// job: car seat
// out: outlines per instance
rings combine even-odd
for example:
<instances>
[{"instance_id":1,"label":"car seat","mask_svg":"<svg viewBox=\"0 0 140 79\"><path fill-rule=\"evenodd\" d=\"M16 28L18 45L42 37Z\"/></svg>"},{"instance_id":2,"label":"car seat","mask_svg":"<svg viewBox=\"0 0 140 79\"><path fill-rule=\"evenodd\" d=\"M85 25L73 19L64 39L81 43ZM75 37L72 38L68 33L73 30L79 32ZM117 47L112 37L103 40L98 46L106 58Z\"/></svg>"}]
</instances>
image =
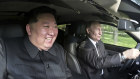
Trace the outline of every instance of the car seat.
<instances>
[{"instance_id":1,"label":"car seat","mask_svg":"<svg viewBox=\"0 0 140 79\"><path fill-rule=\"evenodd\" d=\"M26 33L24 27L26 27L22 24L18 23L11 23L13 24L8 23L6 24L0 24L0 37L4 38L8 38L19 37L23 37Z\"/></svg>"},{"instance_id":2,"label":"car seat","mask_svg":"<svg viewBox=\"0 0 140 79\"><path fill-rule=\"evenodd\" d=\"M86 36L85 25L86 27L85 22L81 21L83 22L79 22L73 23L70 25L66 26L66 31L67 33L65 37L64 43L64 47L67 52L66 57L68 65L68 66L70 69L74 78L75 79L86 79L83 73L82 74L82 70L81 68L78 60L76 56L77 50L77 48L80 42L82 42L85 38Z\"/></svg>"}]
</instances>

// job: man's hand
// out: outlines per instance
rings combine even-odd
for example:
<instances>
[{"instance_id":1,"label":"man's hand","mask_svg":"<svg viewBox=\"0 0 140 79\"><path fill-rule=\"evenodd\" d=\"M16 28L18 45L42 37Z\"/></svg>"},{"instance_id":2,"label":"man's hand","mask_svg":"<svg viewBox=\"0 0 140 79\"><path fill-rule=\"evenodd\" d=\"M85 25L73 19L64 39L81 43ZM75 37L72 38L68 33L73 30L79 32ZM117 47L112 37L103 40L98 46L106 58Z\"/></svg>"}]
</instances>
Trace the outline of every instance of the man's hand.
<instances>
[{"instance_id":1,"label":"man's hand","mask_svg":"<svg viewBox=\"0 0 140 79\"><path fill-rule=\"evenodd\" d=\"M140 55L140 51L137 49L136 49L132 48L134 49L129 49L123 52L124 57L127 59L135 59Z\"/></svg>"}]
</instances>

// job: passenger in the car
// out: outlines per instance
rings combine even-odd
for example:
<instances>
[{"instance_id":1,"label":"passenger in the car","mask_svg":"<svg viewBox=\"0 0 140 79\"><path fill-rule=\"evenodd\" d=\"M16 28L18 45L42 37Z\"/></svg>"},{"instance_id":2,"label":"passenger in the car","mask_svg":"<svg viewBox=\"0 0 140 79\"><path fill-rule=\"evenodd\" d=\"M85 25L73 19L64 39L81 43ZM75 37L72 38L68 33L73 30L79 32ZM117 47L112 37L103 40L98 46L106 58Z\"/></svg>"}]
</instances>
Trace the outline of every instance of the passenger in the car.
<instances>
[{"instance_id":1,"label":"passenger in the car","mask_svg":"<svg viewBox=\"0 0 140 79\"><path fill-rule=\"evenodd\" d=\"M78 58L83 69L89 79L105 79L106 71L105 73L106 69L106 68L111 67L118 65L120 65L123 61L124 63L126 59L134 59L139 56L140 53L139 50L135 49L129 49L121 53L113 55L114 56L109 56L107 52L105 50L104 45L100 39L101 39L102 32L101 27L99 22L90 21L92 22L88 22L87 25L86 29L87 35L88 36L86 40L81 43L78 49L78 54L77 52Z\"/></svg>"},{"instance_id":2,"label":"passenger in the car","mask_svg":"<svg viewBox=\"0 0 140 79\"><path fill-rule=\"evenodd\" d=\"M64 49L57 43L55 42L58 32L57 24L55 18L55 10L52 9L48 7L43 6L31 10L27 15L28 19L28 22L26 26L26 29L28 36L23 38L12 38L5 40L1 40L0 51L0 79L69 79L71 78L71 74L66 64L65 57L64 53L65 53Z\"/></svg>"}]
</instances>

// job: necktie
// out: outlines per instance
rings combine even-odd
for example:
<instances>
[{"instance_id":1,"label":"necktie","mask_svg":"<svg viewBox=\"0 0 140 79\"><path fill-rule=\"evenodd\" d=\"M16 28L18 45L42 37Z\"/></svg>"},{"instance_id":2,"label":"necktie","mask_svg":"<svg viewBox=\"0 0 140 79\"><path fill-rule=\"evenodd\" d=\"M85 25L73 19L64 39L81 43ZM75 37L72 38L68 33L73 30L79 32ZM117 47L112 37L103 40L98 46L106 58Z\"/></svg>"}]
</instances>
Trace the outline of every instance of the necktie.
<instances>
[{"instance_id":1,"label":"necktie","mask_svg":"<svg viewBox=\"0 0 140 79\"><path fill-rule=\"evenodd\" d=\"M99 47L98 43L94 44L96 45L96 48L98 56L99 56ZM103 75L104 73L104 71L103 68L100 75Z\"/></svg>"},{"instance_id":2,"label":"necktie","mask_svg":"<svg viewBox=\"0 0 140 79\"><path fill-rule=\"evenodd\" d=\"M96 42L95 46L98 57L99 57L99 53L98 50L99 52L98 47L99 47L97 43Z\"/></svg>"}]
</instances>

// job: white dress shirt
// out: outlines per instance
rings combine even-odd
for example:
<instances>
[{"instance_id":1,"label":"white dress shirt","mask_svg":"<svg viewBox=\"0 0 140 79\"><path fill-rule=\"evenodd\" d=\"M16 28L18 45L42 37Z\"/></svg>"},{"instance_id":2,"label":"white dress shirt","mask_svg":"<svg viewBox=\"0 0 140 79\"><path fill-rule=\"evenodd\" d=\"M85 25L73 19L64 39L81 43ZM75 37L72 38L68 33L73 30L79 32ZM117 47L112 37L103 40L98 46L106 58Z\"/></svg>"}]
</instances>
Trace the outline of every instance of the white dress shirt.
<instances>
[{"instance_id":1,"label":"white dress shirt","mask_svg":"<svg viewBox=\"0 0 140 79\"><path fill-rule=\"evenodd\" d=\"M95 47L97 52L98 57L99 57L98 48L97 50L96 43L98 42L96 42L90 38L89 39ZM100 75L103 75L104 73L103 68L102 71Z\"/></svg>"},{"instance_id":2,"label":"white dress shirt","mask_svg":"<svg viewBox=\"0 0 140 79\"><path fill-rule=\"evenodd\" d=\"M98 58L99 56L98 50L96 46L96 42L90 38L89 39L95 47L97 52Z\"/></svg>"}]
</instances>

